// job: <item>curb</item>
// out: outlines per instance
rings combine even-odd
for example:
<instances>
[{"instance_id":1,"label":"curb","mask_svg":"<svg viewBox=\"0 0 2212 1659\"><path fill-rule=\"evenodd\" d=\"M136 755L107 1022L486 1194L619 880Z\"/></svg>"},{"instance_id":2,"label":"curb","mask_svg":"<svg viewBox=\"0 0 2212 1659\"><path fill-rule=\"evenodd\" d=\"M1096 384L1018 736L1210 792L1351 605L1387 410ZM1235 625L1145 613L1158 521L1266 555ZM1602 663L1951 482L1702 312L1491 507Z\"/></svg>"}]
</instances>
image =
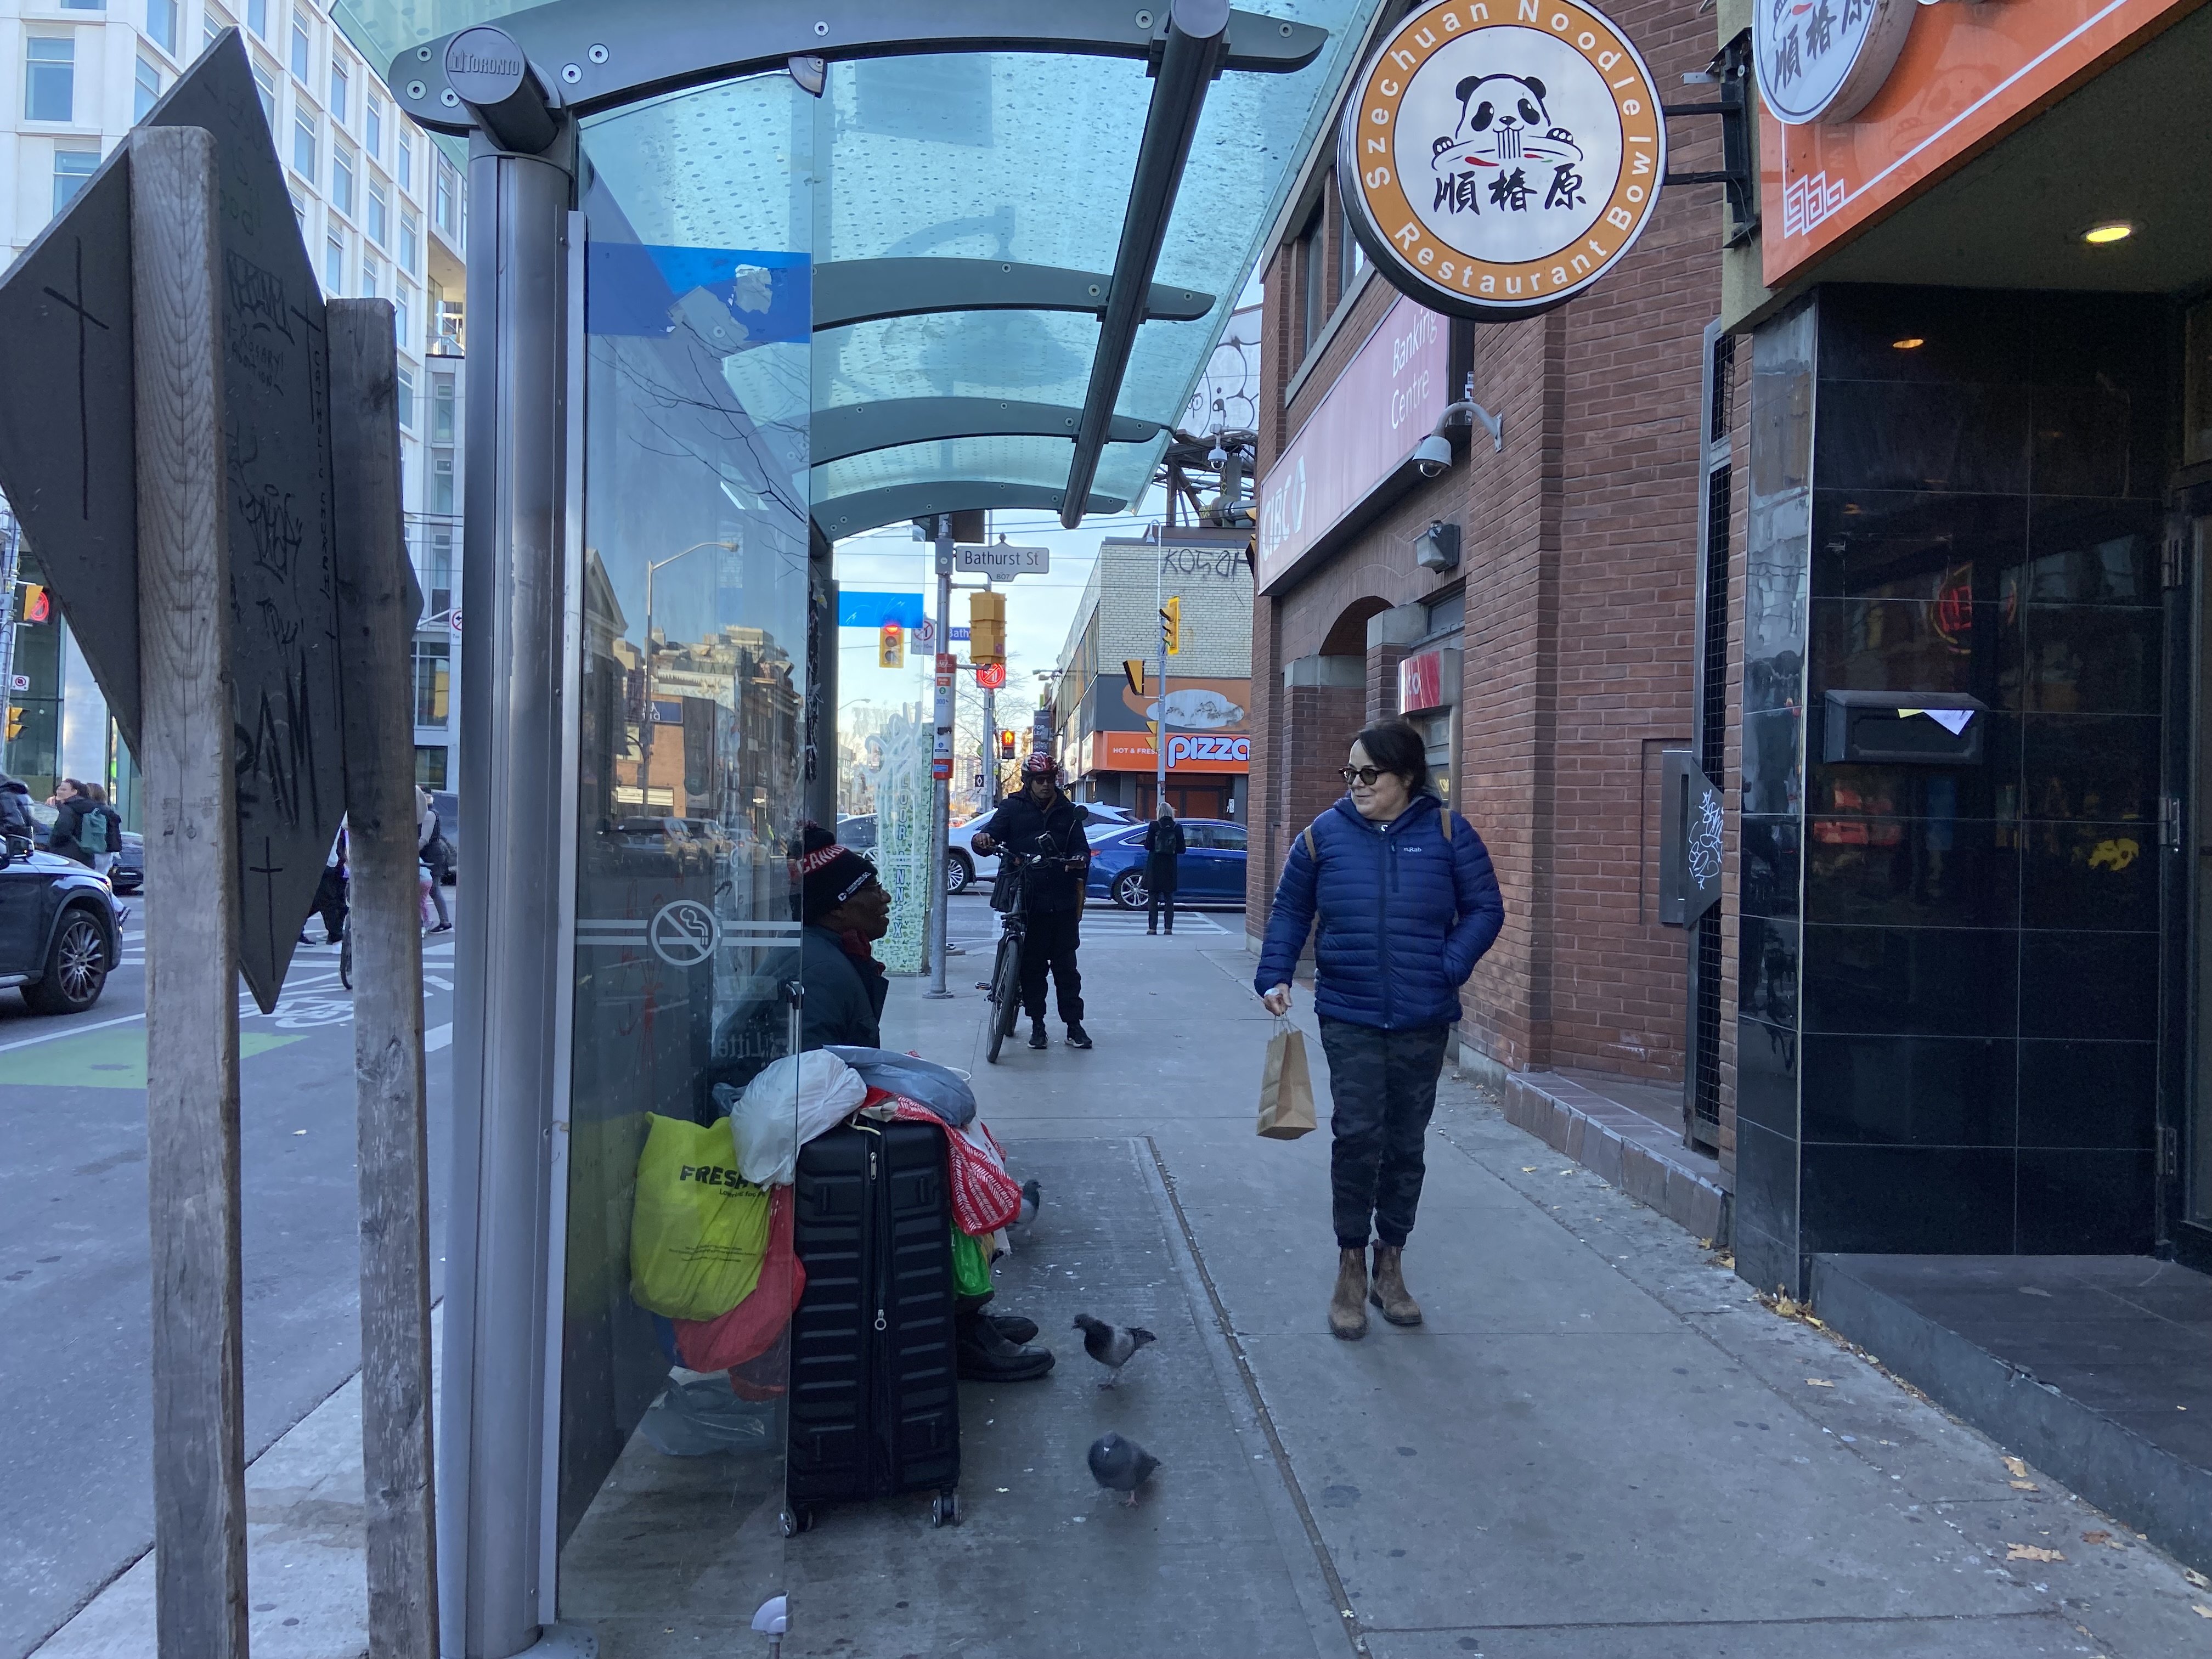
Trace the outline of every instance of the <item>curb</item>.
<instances>
[{"instance_id":1,"label":"curb","mask_svg":"<svg viewBox=\"0 0 2212 1659\"><path fill-rule=\"evenodd\" d=\"M1678 1145L1668 1146L1667 1127L1564 1076L1540 1073L1509 1073L1493 1082L1507 1121L1534 1135L1718 1249L1732 1243L1732 1195L1717 1180L1717 1165Z\"/></svg>"}]
</instances>

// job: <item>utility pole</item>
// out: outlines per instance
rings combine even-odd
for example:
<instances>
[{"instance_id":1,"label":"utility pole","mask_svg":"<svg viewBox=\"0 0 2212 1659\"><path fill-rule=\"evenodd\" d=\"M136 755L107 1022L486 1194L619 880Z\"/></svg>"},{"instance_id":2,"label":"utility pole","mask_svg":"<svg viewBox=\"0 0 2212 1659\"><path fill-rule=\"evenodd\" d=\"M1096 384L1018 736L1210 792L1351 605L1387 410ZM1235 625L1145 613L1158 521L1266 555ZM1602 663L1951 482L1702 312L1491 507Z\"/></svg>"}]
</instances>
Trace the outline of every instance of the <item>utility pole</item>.
<instances>
[{"instance_id":1,"label":"utility pole","mask_svg":"<svg viewBox=\"0 0 2212 1659\"><path fill-rule=\"evenodd\" d=\"M1152 816L1157 819L1161 804L1164 802L1167 765L1167 690L1168 623L1164 604L1164 580L1167 553L1161 548L1156 569L1156 621L1158 631L1158 718L1155 724L1156 773L1156 792Z\"/></svg>"},{"instance_id":2,"label":"utility pole","mask_svg":"<svg viewBox=\"0 0 2212 1659\"><path fill-rule=\"evenodd\" d=\"M988 781L981 792L980 811L986 812L991 810L996 793L997 765L994 757L997 737L995 710L995 689L984 685L981 742L978 748L981 775ZM986 572L983 591L993 592L993 578Z\"/></svg>"},{"instance_id":3,"label":"utility pole","mask_svg":"<svg viewBox=\"0 0 2212 1659\"><path fill-rule=\"evenodd\" d=\"M945 869L948 854L951 775L952 763L954 698L952 680L957 658L951 649L950 607L955 557L952 515L940 513L935 519L935 565L938 580L933 773L932 830L929 842L928 915L926 938L930 965L930 987L924 995L933 1000L951 998L947 987Z\"/></svg>"},{"instance_id":4,"label":"utility pole","mask_svg":"<svg viewBox=\"0 0 2212 1659\"><path fill-rule=\"evenodd\" d=\"M0 540L0 707L13 695L13 665L15 630L14 616L20 558L21 528L12 507L7 508L3 540ZM0 738L0 756L4 756L4 740Z\"/></svg>"}]
</instances>

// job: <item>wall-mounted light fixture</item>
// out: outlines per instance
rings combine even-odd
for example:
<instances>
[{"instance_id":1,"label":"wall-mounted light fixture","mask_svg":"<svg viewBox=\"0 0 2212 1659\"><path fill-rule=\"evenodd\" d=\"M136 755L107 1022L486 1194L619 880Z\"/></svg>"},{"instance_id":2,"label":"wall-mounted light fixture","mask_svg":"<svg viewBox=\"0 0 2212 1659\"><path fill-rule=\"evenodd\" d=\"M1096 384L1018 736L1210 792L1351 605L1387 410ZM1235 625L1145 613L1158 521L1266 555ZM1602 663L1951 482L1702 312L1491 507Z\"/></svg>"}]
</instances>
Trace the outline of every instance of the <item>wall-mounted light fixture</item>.
<instances>
[{"instance_id":1,"label":"wall-mounted light fixture","mask_svg":"<svg viewBox=\"0 0 2212 1659\"><path fill-rule=\"evenodd\" d=\"M1436 573L1448 572L1456 568L1460 561L1461 532L1458 525L1435 520L1414 538L1417 562L1420 568Z\"/></svg>"},{"instance_id":2,"label":"wall-mounted light fixture","mask_svg":"<svg viewBox=\"0 0 2212 1659\"><path fill-rule=\"evenodd\" d=\"M1479 422L1492 438L1494 453L1502 453L1502 416L1492 414L1474 400L1472 372L1467 375L1462 399L1447 406L1430 434L1417 447L1413 457L1423 477L1433 478L1441 475L1451 464L1453 457L1447 431L1452 426Z\"/></svg>"}]
</instances>

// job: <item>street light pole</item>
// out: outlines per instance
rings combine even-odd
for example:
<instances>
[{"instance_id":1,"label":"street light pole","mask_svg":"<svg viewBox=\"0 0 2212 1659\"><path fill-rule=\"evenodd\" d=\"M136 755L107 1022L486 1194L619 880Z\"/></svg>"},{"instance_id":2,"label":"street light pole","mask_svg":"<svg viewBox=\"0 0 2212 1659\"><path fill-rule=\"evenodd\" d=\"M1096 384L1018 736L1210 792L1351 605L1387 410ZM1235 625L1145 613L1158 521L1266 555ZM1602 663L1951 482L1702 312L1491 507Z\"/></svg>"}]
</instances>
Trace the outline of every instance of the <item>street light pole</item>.
<instances>
[{"instance_id":1,"label":"street light pole","mask_svg":"<svg viewBox=\"0 0 2212 1659\"><path fill-rule=\"evenodd\" d=\"M945 867L948 857L951 769L952 763L953 689L944 667L950 656L950 604L954 560L952 515L942 513L935 517L935 565L938 580L936 645L939 655L933 667L934 697L931 836L929 839L928 910L927 937L931 981L925 996L934 1000L952 996L946 984L946 915Z\"/></svg>"},{"instance_id":2,"label":"street light pole","mask_svg":"<svg viewBox=\"0 0 2212 1659\"><path fill-rule=\"evenodd\" d=\"M735 543L711 540L695 544L665 559L647 563L645 569L644 690L641 738L641 760L638 784L641 793L641 804L649 808L650 769L654 723L653 682L653 595L654 575L658 569L675 562L692 552L711 546L737 551Z\"/></svg>"}]
</instances>

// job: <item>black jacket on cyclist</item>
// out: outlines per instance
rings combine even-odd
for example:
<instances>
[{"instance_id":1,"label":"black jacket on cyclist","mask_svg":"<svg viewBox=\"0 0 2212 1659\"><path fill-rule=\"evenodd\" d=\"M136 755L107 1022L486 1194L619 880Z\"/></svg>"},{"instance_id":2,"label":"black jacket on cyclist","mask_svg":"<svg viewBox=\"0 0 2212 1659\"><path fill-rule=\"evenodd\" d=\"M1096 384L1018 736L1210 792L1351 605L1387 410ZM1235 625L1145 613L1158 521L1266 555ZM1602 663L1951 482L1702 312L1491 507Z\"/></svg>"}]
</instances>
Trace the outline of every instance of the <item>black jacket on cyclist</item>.
<instances>
[{"instance_id":1,"label":"black jacket on cyclist","mask_svg":"<svg viewBox=\"0 0 2212 1659\"><path fill-rule=\"evenodd\" d=\"M1010 851L1045 854L1054 862L1032 869L1028 874L1027 909L1033 915L1081 910L1085 902L1091 850L1083 830L1089 820L1087 811L1057 790L1048 805L1041 809L1025 789L1006 796L978 830ZM1080 868L1069 869L1061 860L1082 860Z\"/></svg>"}]
</instances>

